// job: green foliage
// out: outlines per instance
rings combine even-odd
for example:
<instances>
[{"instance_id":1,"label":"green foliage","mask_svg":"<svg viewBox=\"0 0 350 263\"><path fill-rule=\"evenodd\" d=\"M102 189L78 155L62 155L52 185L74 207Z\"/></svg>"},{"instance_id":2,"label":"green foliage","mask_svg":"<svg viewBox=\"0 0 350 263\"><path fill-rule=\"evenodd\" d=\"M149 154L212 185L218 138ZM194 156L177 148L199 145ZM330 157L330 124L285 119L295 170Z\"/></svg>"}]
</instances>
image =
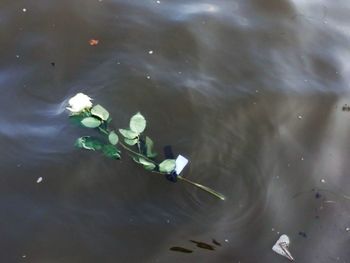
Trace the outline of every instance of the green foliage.
<instances>
[{"instance_id":1,"label":"green foliage","mask_svg":"<svg viewBox=\"0 0 350 263\"><path fill-rule=\"evenodd\" d=\"M81 120L81 124L85 127L90 128L96 128L100 126L102 122L102 121L94 117L86 117Z\"/></svg>"},{"instance_id":2,"label":"green foliage","mask_svg":"<svg viewBox=\"0 0 350 263\"><path fill-rule=\"evenodd\" d=\"M166 174L170 174L176 169L176 161L173 159L166 159L159 164L151 159L156 157L157 154L154 150L154 142L149 137L142 134L146 127L146 120L139 112L131 117L129 125L131 129L118 129L123 138L126 145L119 141L119 138L115 131L109 129L109 125L112 120L107 110L100 105L96 105L92 108L84 111L78 114L71 115L70 118L73 122L78 123L88 128L100 128L98 129L105 137L105 142L93 137L87 136L81 137L76 140L75 145L76 147L95 151L101 151L106 157L114 159L121 159L121 151L116 147L118 143L133 156L133 160L137 163L143 166L145 170L155 172ZM179 175L177 178L182 181L186 182L203 190L222 200L226 200L224 196L210 188L191 181ZM133 150L129 145L136 149L135 145L137 145L137 149Z\"/></svg>"},{"instance_id":3,"label":"green foliage","mask_svg":"<svg viewBox=\"0 0 350 263\"><path fill-rule=\"evenodd\" d=\"M145 130L146 126L146 121L144 117L139 112L133 116L131 117L129 125L131 130L136 133L139 134L140 134Z\"/></svg>"},{"instance_id":4,"label":"green foliage","mask_svg":"<svg viewBox=\"0 0 350 263\"><path fill-rule=\"evenodd\" d=\"M149 158L155 158L157 155L156 151L155 153L153 149L154 148L154 144L152 140L147 136L146 137L145 141L146 151L146 156Z\"/></svg>"},{"instance_id":5,"label":"green foliage","mask_svg":"<svg viewBox=\"0 0 350 263\"><path fill-rule=\"evenodd\" d=\"M156 167L157 166L153 163L141 157L134 157L133 160L138 163L142 165L143 165L144 168L149 171L153 171Z\"/></svg>"},{"instance_id":6,"label":"green foliage","mask_svg":"<svg viewBox=\"0 0 350 263\"><path fill-rule=\"evenodd\" d=\"M159 164L159 170L160 172L169 174L175 169L176 163L174 159L167 159L165 160Z\"/></svg>"},{"instance_id":7,"label":"green foliage","mask_svg":"<svg viewBox=\"0 0 350 263\"><path fill-rule=\"evenodd\" d=\"M88 150L92 150L96 151L97 150L101 150L103 146L103 143L99 140L95 138L87 136L85 136L77 139L75 143L75 146L79 148L83 148Z\"/></svg>"},{"instance_id":8,"label":"green foliage","mask_svg":"<svg viewBox=\"0 0 350 263\"><path fill-rule=\"evenodd\" d=\"M84 116L81 114L78 115L71 115L69 116L69 120L73 123L77 125L80 125L82 120L86 117L88 116Z\"/></svg>"},{"instance_id":9,"label":"green foliage","mask_svg":"<svg viewBox=\"0 0 350 263\"><path fill-rule=\"evenodd\" d=\"M116 145L117 144L119 139L117 134L113 131L111 131L108 136L108 138L109 142L113 145Z\"/></svg>"},{"instance_id":10,"label":"green foliage","mask_svg":"<svg viewBox=\"0 0 350 263\"><path fill-rule=\"evenodd\" d=\"M120 159L121 155L120 157L120 151L114 146L110 144L108 145L104 145L102 149L102 151L104 154L106 156L113 159Z\"/></svg>"},{"instance_id":11,"label":"green foliage","mask_svg":"<svg viewBox=\"0 0 350 263\"><path fill-rule=\"evenodd\" d=\"M91 110L91 114L94 116L96 116L103 120L103 121L107 121L109 118L109 113L105 108L100 105L95 105Z\"/></svg>"},{"instance_id":12,"label":"green foliage","mask_svg":"<svg viewBox=\"0 0 350 263\"><path fill-rule=\"evenodd\" d=\"M135 145L136 143L137 145L138 139L137 138L133 139L129 139L125 138L124 141L125 143L131 146Z\"/></svg>"},{"instance_id":13,"label":"green foliage","mask_svg":"<svg viewBox=\"0 0 350 263\"><path fill-rule=\"evenodd\" d=\"M126 139L130 139L130 140L134 139L138 137L138 134L130 130L123 129L119 129L119 131Z\"/></svg>"}]
</instances>

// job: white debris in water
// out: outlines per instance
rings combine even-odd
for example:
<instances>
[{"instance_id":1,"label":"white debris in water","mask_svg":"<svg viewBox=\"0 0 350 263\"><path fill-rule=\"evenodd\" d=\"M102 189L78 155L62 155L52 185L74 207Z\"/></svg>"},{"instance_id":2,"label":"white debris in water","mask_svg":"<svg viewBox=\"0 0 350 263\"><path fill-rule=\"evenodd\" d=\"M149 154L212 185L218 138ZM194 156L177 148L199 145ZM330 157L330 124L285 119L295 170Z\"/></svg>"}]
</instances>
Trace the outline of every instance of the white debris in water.
<instances>
[{"instance_id":1,"label":"white debris in water","mask_svg":"<svg viewBox=\"0 0 350 263\"><path fill-rule=\"evenodd\" d=\"M188 159L181 155L178 155L177 159L176 160L176 166L175 170L177 175L179 175L186 166L188 163L189 162Z\"/></svg>"},{"instance_id":2,"label":"white debris in water","mask_svg":"<svg viewBox=\"0 0 350 263\"><path fill-rule=\"evenodd\" d=\"M298 117L298 119L302 119L303 118L300 114Z\"/></svg>"},{"instance_id":3,"label":"white debris in water","mask_svg":"<svg viewBox=\"0 0 350 263\"><path fill-rule=\"evenodd\" d=\"M304 161L304 157L301 157L301 161Z\"/></svg>"},{"instance_id":4,"label":"white debris in water","mask_svg":"<svg viewBox=\"0 0 350 263\"><path fill-rule=\"evenodd\" d=\"M227 243L230 241L227 239L223 240Z\"/></svg>"},{"instance_id":5,"label":"white debris in water","mask_svg":"<svg viewBox=\"0 0 350 263\"><path fill-rule=\"evenodd\" d=\"M20 57L17 53L16 58L20 58Z\"/></svg>"},{"instance_id":6,"label":"white debris in water","mask_svg":"<svg viewBox=\"0 0 350 263\"><path fill-rule=\"evenodd\" d=\"M151 78L148 74L147 79L151 79Z\"/></svg>"},{"instance_id":7,"label":"white debris in water","mask_svg":"<svg viewBox=\"0 0 350 263\"><path fill-rule=\"evenodd\" d=\"M170 219L168 219L165 221L169 224L170 223Z\"/></svg>"},{"instance_id":8,"label":"white debris in water","mask_svg":"<svg viewBox=\"0 0 350 263\"><path fill-rule=\"evenodd\" d=\"M41 177L39 177L36 182L39 183L41 183L43 180L43 178Z\"/></svg>"},{"instance_id":9,"label":"white debris in water","mask_svg":"<svg viewBox=\"0 0 350 263\"><path fill-rule=\"evenodd\" d=\"M347 227L345 228L346 232L350 232L350 227Z\"/></svg>"},{"instance_id":10,"label":"white debris in water","mask_svg":"<svg viewBox=\"0 0 350 263\"><path fill-rule=\"evenodd\" d=\"M325 179L321 179L320 182L322 183L326 183L326 180Z\"/></svg>"},{"instance_id":11,"label":"white debris in water","mask_svg":"<svg viewBox=\"0 0 350 263\"><path fill-rule=\"evenodd\" d=\"M22 258L26 258L27 256L26 255L22 255Z\"/></svg>"},{"instance_id":12,"label":"white debris in water","mask_svg":"<svg viewBox=\"0 0 350 263\"><path fill-rule=\"evenodd\" d=\"M148 52L151 56L154 52L153 50L149 50Z\"/></svg>"},{"instance_id":13,"label":"white debris in water","mask_svg":"<svg viewBox=\"0 0 350 263\"><path fill-rule=\"evenodd\" d=\"M25 8L23 8L22 11L25 12L28 10Z\"/></svg>"},{"instance_id":14,"label":"white debris in water","mask_svg":"<svg viewBox=\"0 0 350 263\"><path fill-rule=\"evenodd\" d=\"M272 248L273 251L278 254L287 258L292 261L294 261L294 259L288 249L290 244L290 240L288 236L284 234L280 237Z\"/></svg>"},{"instance_id":15,"label":"white debris in water","mask_svg":"<svg viewBox=\"0 0 350 263\"><path fill-rule=\"evenodd\" d=\"M158 0L155 2L158 4L162 3Z\"/></svg>"}]
</instances>

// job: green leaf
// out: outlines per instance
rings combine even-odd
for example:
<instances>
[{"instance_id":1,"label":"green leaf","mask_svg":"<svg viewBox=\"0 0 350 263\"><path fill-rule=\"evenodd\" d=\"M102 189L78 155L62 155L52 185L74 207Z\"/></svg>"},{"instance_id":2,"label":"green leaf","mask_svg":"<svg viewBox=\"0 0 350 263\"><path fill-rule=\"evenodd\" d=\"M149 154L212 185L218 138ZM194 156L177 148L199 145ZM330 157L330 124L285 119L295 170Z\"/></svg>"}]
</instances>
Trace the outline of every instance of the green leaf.
<instances>
[{"instance_id":1,"label":"green leaf","mask_svg":"<svg viewBox=\"0 0 350 263\"><path fill-rule=\"evenodd\" d=\"M131 130L136 133L140 134L141 133L145 130L146 126L146 121L144 117L139 113L137 113L130 119L130 123L129 125Z\"/></svg>"},{"instance_id":2,"label":"green leaf","mask_svg":"<svg viewBox=\"0 0 350 263\"><path fill-rule=\"evenodd\" d=\"M147 136L146 137L145 141L146 149L146 153L147 157L152 158L156 157L157 155L157 153L153 151L154 145L153 141Z\"/></svg>"},{"instance_id":3,"label":"green leaf","mask_svg":"<svg viewBox=\"0 0 350 263\"><path fill-rule=\"evenodd\" d=\"M142 158L140 158L140 163L143 165L146 170L151 171L155 169L156 167L156 165L151 162L148 161Z\"/></svg>"},{"instance_id":4,"label":"green leaf","mask_svg":"<svg viewBox=\"0 0 350 263\"><path fill-rule=\"evenodd\" d=\"M78 138L75 143L75 146L79 148L83 148L89 150L101 150L103 146L103 143L100 141L98 139L87 136L83 136L85 137Z\"/></svg>"},{"instance_id":5,"label":"green leaf","mask_svg":"<svg viewBox=\"0 0 350 263\"><path fill-rule=\"evenodd\" d=\"M109 119L109 113L105 108L100 105L95 105L91 110L91 114L98 117L103 120L106 121Z\"/></svg>"},{"instance_id":6,"label":"green leaf","mask_svg":"<svg viewBox=\"0 0 350 263\"><path fill-rule=\"evenodd\" d=\"M161 163L159 165L159 171L165 173L170 173L175 169L176 163L174 159L167 159L165 160Z\"/></svg>"},{"instance_id":7,"label":"green leaf","mask_svg":"<svg viewBox=\"0 0 350 263\"><path fill-rule=\"evenodd\" d=\"M110 132L108 137L109 141L112 145L116 145L117 144L119 139L117 134L113 131L111 132Z\"/></svg>"},{"instance_id":8,"label":"green leaf","mask_svg":"<svg viewBox=\"0 0 350 263\"><path fill-rule=\"evenodd\" d=\"M105 156L106 156L113 159L120 159L120 152L115 146L111 145L104 145L102 149L103 152Z\"/></svg>"},{"instance_id":9,"label":"green leaf","mask_svg":"<svg viewBox=\"0 0 350 263\"><path fill-rule=\"evenodd\" d=\"M94 117L87 117L81 120L81 124L85 127L90 128L96 128L100 126L102 122L98 119Z\"/></svg>"},{"instance_id":10,"label":"green leaf","mask_svg":"<svg viewBox=\"0 0 350 263\"><path fill-rule=\"evenodd\" d=\"M138 163L143 165L143 166L146 170L151 171L155 169L156 167L156 165L154 163L150 162L143 158L139 157L134 157L133 160Z\"/></svg>"},{"instance_id":11,"label":"green leaf","mask_svg":"<svg viewBox=\"0 0 350 263\"><path fill-rule=\"evenodd\" d=\"M81 114L77 115L70 115L69 118L72 123L77 124L81 124L81 121L87 116L84 116Z\"/></svg>"},{"instance_id":12,"label":"green leaf","mask_svg":"<svg viewBox=\"0 0 350 263\"><path fill-rule=\"evenodd\" d=\"M126 144L130 145L131 146L135 145L138 141L137 137L136 139L129 139L125 138L124 140Z\"/></svg>"},{"instance_id":13,"label":"green leaf","mask_svg":"<svg viewBox=\"0 0 350 263\"><path fill-rule=\"evenodd\" d=\"M135 139L138 135L138 134L130 130L123 129L119 129L119 132L126 138L132 140L130 139Z\"/></svg>"}]
</instances>

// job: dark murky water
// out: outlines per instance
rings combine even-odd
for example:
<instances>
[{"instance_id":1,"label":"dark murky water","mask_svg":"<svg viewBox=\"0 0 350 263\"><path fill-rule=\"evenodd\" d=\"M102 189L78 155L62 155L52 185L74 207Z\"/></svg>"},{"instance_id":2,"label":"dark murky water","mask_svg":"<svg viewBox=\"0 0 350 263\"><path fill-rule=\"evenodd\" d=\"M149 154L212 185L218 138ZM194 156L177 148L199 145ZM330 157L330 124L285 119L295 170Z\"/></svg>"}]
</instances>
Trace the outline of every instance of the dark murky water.
<instances>
[{"instance_id":1,"label":"dark murky water","mask_svg":"<svg viewBox=\"0 0 350 263\"><path fill-rule=\"evenodd\" d=\"M290 250L297 262L317 263L350 262L350 232L345 231L350 225L350 136L350 112L342 111L343 104L350 104L349 83L350 1L262 0L174 1L106 0L16 1L2 0L0 4L0 82L1 92L0 140L1 144L0 231L1 262L65 263L90 262L287 262L270 250L279 235L285 233L292 239ZM89 132L68 123L65 108L67 99L78 92L84 92L111 111L116 127L126 126L131 115L139 109L149 121L148 133L155 139L160 151L162 145L172 144L174 151L190 158L191 164L184 173L186 177L214 188L226 195L228 200L221 202L190 186L180 183L174 184L145 172L127 158L119 162L108 160L97 154L78 150L73 147L74 139ZM213 238L222 244L213 251L199 249L191 240L210 243ZM191 254L169 251L175 246L194 250ZM99 45L93 47L88 44L90 38L100 39ZM40 184L35 183L40 176L44 178Z\"/></svg>"}]
</instances>

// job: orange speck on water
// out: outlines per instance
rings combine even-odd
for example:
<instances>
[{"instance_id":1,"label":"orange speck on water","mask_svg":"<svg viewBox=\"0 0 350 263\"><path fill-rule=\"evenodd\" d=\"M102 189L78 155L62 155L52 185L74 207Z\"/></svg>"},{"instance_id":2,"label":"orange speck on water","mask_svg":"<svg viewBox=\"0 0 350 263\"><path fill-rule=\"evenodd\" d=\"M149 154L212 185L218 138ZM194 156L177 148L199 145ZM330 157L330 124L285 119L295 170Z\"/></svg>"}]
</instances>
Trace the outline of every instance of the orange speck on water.
<instances>
[{"instance_id":1,"label":"orange speck on water","mask_svg":"<svg viewBox=\"0 0 350 263\"><path fill-rule=\"evenodd\" d=\"M90 38L89 43L91 46L95 46L98 45L99 41L98 39L91 39Z\"/></svg>"}]
</instances>

